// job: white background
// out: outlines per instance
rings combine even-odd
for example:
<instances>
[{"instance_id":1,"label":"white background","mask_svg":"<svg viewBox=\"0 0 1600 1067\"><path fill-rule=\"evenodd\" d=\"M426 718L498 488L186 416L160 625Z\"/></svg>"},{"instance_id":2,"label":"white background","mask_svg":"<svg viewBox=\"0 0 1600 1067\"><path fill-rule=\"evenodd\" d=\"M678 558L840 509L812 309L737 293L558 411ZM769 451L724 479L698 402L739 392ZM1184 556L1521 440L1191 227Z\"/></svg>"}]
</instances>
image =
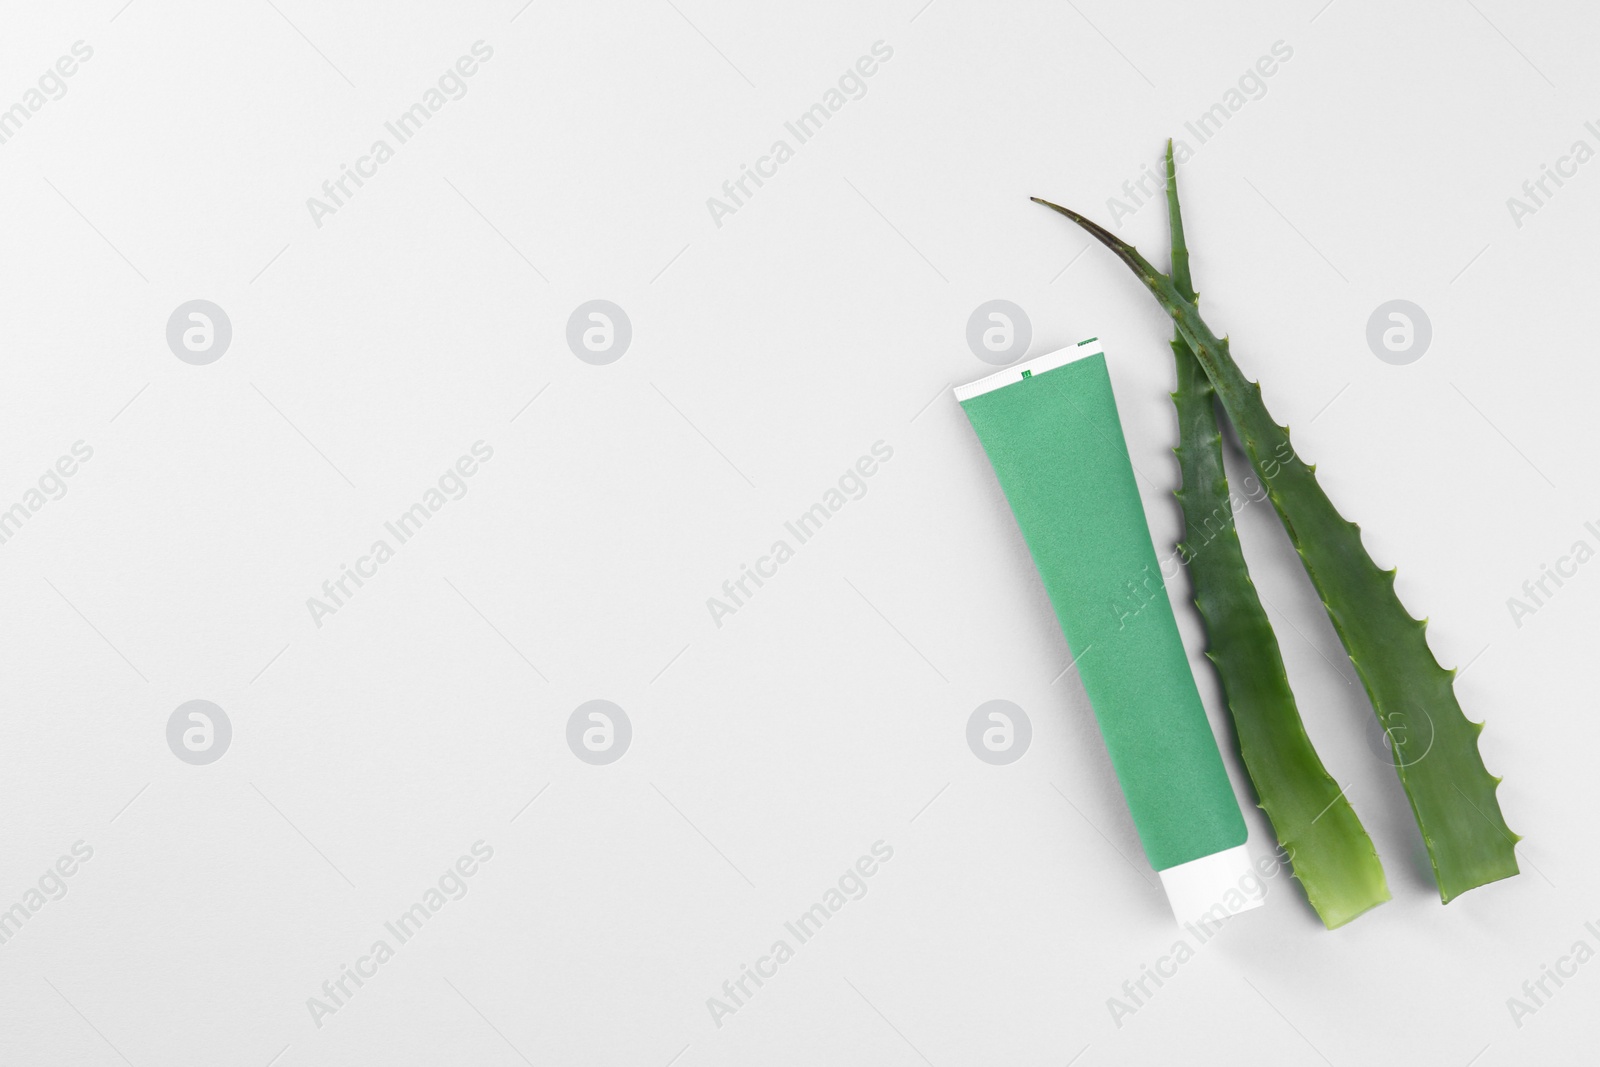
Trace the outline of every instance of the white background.
<instances>
[{"instance_id":1,"label":"white background","mask_svg":"<svg viewBox=\"0 0 1600 1067\"><path fill-rule=\"evenodd\" d=\"M94 57L1 148L0 507L10 507L79 439L94 456L0 551L0 909L81 839L94 855L0 950L0 1063L19 1064L1076 1064L1271 1060L1288 1064L1575 1062L1592 1054L1600 963L1589 963L1519 1028L1506 1001L1583 938L1596 948L1594 655L1600 564L1590 564L1518 627L1506 604L1600 519L1593 481L1598 162L1517 227L1504 202L1600 118L1595 14L1584 6L1471 3L827 3L765 8L701 1L316 5L297 0L101 0L7 6L0 38L0 108L82 40ZM1380 848L1395 900L1331 934L1285 878L1118 1027L1106 1004L1179 936L1141 852L1056 623L987 464L947 387L991 371L965 345L968 314L993 297L1027 309L1035 355L1094 334L1103 338L1158 552L1177 537L1169 324L1122 266L1027 196L1048 196L1108 220L1106 202L1279 40L1294 54L1183 170L1196 282L1236 355L1420 616L1483 735L1525 873L1440 907L1418 835L1350 668L1266 506L1239 520L1311 733ZM494 457L339 613L315 626L305 603L479 439ZM880 439L894 457L744 608L714 627L705 603ZM336 1014L313 1024L308 1000L480 838L495 857ZM737 1013L716 1027L705 1004L880 839L894 859ZM336 214L315 225L305 204L480 39L494 58ZM705 204L879 40L894 57L720 228ZM1433 346L1408 367L1380 363L1364 341L1368 314L1393 297L1416 301L1432 318ZM994 697L1026 708L1035 738L1020 763L992 768L966 748L967 716ZM568 715L597 696L627 710L634 742L610 767L581 763L564 743ZM625 308L634 340L619 362L591 367L566 348L567 316L594 297ZM223 359L191 367L166 347L167 316L195 297L224 307L235 332ZM166 747L168 715L197 697L224 707L235 736L219 762L190 767ZM1182 581L1170 589L1219 737L1227 724ZM1151 205L1121 230L1164 263L1165 220ZM1271 828L1251 807L1252 850L1270 852Z\"/></svg>"}]
</instances>

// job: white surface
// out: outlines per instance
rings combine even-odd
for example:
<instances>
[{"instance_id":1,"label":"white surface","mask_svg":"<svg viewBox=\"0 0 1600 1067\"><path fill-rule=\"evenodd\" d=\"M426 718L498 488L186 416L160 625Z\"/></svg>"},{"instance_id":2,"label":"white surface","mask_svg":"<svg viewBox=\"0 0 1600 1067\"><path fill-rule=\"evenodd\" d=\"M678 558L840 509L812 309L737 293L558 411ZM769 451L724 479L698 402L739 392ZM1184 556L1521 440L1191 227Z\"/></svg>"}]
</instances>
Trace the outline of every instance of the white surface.
<instances>
[{"instance_id":1,"label":"white surface","mask_svg":"<svg viewBox=\"0 0 1600 1067\"><path fill-rule=\"evenodd\" d=\"M95 454L0 552L0 902L16 901L80 839L94 854L0 952L0 1061L17 1064L644 1064L1105 1064L1169 1062L1500 1065L1588 1060L1600 963L1587 962L1518 1028L1506 1001L1595 934L1598 563L1587 562L1518 627L1506 604L1600 520L1593 470L1599 162L1588 162L1518 229L1505 200L1563 155L1600 108L1592 7L1503 3L826 3L776 7L684 0L572 5L73 0L6 8L0 102L16 99L80 38L95 55L0 151L4 206L0 501L17 501L79 439ZM1400 587L1476 719L1526 873L1440 907L1415 827L1353 675L1266 506L1248 505L1240 524L1311 734L1377 842L1396 899L1331 935L1281 876L1262 909L1227 924L1130 1016L1107 1005L1175 946L1160 882L1145 864L1045 595L950 386L990 370L966 349L967 316L997 296L1028 309L1035 353L1101 336L1157 545L1176 539L1169 325L1124 267L1029 195L1077 206L1108 223L1110 198L1280 39L1294 55L1183 169L1190 238L1204 309ZM480 38L495 57L320 230L305 204ZM495 451L454 499L319 630L305 605L480 438ZM494 858L320 1030L305 1004L481 838ZM881 39L894 56L719 229L705 204ZM706 1006L881 839L893 858L720 1029ZM865 456L864 488L718 628L705 605ZM1409 367L1381 363L1363 338L1373 308L1399 296L1427 308L1433 348ZM224 359L194 368L167 351L167 316L197 296L227 309L235 335ZM563 741L569 715L592 697L627 709L633 747L609 767L583 764ZM580 362L563 340L573 308L600 297L627 309L634 341L609 367ZM212 699L233 721L231 750L204 768L179 762L163 735L175 707ZM1029 714L1031 749L1005 767L976 759L963 732L975 707L1003 697ZM1180 584L1179 617L1218 733L1227 723ZM1162 263L1166 224L1152 203L1120 227ZM1250 808L1253 855L1270 849L1267 824Z\"/></svg>"},{"instance_id":2,"label":"white surface","mask_svg":"<svg viewBox=\"0 0 1600 1067\"><path fill-rule=\"evenodd\" d=\"M1180 924L1205 920L1217 921L1261 906L1265 900L1264 888L1246 844L1192 860L1158 872L1174 917Z\"/></svg>"}]
</instances>

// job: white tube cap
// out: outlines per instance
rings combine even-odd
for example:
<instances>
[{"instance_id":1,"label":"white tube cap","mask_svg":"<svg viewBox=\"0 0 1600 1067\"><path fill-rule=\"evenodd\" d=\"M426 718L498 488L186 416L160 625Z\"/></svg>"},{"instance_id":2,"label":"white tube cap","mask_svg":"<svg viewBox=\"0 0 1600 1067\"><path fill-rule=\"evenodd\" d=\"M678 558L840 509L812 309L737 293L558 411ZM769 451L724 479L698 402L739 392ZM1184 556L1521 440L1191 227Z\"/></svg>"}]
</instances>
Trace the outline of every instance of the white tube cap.
<instances>
[{"instance_id":1,"label":"white tube cap","mask_svg":"<svg viewBox=\"0 0 1600 1067\"><path fill-rule=\"evenodd\" d=\"M1265 900L1265 885L1243 844L1220 852L1198 858L1158 872L1178 923L1202 922L1216 924L1232 915L1260 906Z\"/></svg>"}]
</instances>

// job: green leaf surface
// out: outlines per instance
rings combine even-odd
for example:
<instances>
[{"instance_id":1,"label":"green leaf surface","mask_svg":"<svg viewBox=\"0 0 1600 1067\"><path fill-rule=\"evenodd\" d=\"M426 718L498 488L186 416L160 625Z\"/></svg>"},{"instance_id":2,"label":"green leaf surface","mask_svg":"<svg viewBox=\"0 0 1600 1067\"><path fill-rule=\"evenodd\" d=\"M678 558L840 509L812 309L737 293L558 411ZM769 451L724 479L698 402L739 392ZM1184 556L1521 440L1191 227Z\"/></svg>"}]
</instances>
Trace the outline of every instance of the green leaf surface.
<instances>
[{"instance_id":1,"label":"green leaf surface","mask_svg":"<svg viewBox=\"0 0 1600 1067\"><path fill-rule=\"evenodd\" d=\"M1519 838L1505 824L1495 793L1500 780L1486 771L1477 745L1482 724L1467 720L1453 692L1454 670L1441 669L1426 642L1425 623L1410 616L1394 590L1394 571L1379 569L1364 549L1358 527L1340 515L1316 479L1314 469L1295 452L1288 429L1274 421L1262 399L1259 385L1246 378L1231 356L1227 340L1218 338L1168 276L1156 270L1134 247L1075 211L1035 198L1085 229L1127 265L1169 314L1213 386L1312 581L1391 742L1395 765L1427 848L1443 902L1471 889L1519 873L1513 847Z\"/></svg>"},{"instance_id":2,"label":"green leaf surface","mask_svg":"<svg viewBox=\"0 0 1600 1067\"><path fill-rule=\"evenodd\" d=\"M1215 405L1215 390L1181 334L1171 342L1176 364L1176 387L1172 397L1178 415L1181 488L1175 493L1184 511L1185 539L1179 546L1208 638L1207 654L1217 672L1232 717L1242 759L1294 873L1326 928L1333 929L1391 899L1383 869L1371 840L1344 793L1324 767L1303 726L1269 618L1253 585L1237 534ZM1172 244L1171 280L1176 293L1197 306L1178 200L1171 141L1167 151L1167 192Z\"/></svg>"}]
</instances>

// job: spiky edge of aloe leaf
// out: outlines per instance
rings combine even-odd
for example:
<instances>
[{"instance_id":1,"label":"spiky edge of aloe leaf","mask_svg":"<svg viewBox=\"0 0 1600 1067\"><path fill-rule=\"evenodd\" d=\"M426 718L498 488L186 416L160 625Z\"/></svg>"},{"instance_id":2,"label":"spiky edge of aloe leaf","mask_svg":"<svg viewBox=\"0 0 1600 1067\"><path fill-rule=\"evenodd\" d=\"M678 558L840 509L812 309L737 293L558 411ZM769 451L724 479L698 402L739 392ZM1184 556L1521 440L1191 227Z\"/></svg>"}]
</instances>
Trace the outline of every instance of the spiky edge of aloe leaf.
<instances>
[{"instance_id":1,"label":"spiky edge of aloe leaf","mask_svg":"<svg viewBox=\"0 0 1600 1067\"><path fill-rule=\"evenodd\" d=\"M1379 569L1362 546L1359 528L1341 516L1315 478L1314 469L1295 453L1287 428L1276 423L1262 401L1259 385L1248 380L1231 357L1226 339L1218 339L1186 298L1132 246L1075 211L1034 197L1037 202L1071 219L1112 251L1129 267L1168 313L1207 374L1310 577L1391 742L1396 768L1426 845L1443 903L1479 886L1519 873L1513 845L1521 839L1506 827L1495 793L1500 780L1486 772L1477 743L1483 724L1467 721L1453 692L1454 671L1441 669L1426 642L1425 623L1409 615L1394 590L1394 572Z\"/></svg>"},{"instance_id":2,"label":"spiky edge of aloe leaf","mask_svg":"<svg viewBox=\"0 0 1600 1067\"><path fill-rule=\"evenodd\" d=\"M1310 903L1327 928L1332 930L1391 899L1381 863L1371 840L1343 791L1327 772L1303 726L1272 627L1253 584L1237 534L1224 461L1213 386L1180 333L1171 343L1176 363L1176 387L1172 397L1179 423L1180 489L1175 492L1184 514L1185 540L1179 544L1208 640L1207 656L1217 672L1235 728L1240 753L1262 807ZM1197 306L1178 199L1171 141L1166 156L1167 197L1171 234L1171 281L1178 294Z\"/></svg>"}]
</instances>

